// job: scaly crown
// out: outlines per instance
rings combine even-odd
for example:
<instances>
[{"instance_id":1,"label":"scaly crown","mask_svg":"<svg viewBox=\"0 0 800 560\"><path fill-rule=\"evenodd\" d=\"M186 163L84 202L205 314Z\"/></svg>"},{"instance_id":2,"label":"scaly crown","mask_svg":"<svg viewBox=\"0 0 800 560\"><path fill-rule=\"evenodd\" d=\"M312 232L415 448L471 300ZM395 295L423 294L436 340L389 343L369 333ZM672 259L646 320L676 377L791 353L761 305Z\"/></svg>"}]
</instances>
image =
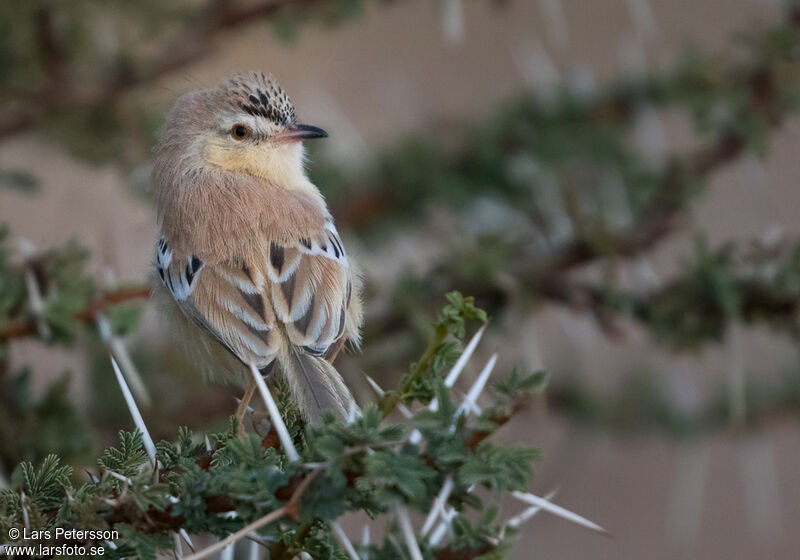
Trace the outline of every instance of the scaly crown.
<instances>
[{"instance_id":1,"label":"scaly crown","mask_svg":"<svg viewBox=\"0 0 800 560\"><path fill-rule=\"evenodd\" d=\"M266 75L260 72L249 72L251 73L237 75L221 85L225 100L236 110L242 110L251 115L264 117L278 124L294 124L296 120L295 110L288 96L282 89L272 74Z\"/></svg>"}]
</instances>

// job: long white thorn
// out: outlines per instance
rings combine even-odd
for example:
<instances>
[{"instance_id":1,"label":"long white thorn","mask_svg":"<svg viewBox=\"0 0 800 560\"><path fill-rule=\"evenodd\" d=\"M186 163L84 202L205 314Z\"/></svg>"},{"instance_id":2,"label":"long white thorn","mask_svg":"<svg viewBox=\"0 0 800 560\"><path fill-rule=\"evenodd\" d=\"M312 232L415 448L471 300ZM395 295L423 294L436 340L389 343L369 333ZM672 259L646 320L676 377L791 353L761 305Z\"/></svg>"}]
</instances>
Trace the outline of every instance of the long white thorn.
<instances>
[{"instance_id":1,"label":"long white thorn","mask_svg":"<svg viewBox=\"0 0 800 560\"><path fill-rule=\"evenodd\" d=\"M219 560L234 560L235 544L231 544L225 548L220 552Z\"/></svg>"},{"instance_id":2,"label":"long white thorn","mask_svg":"<svg viewBox=\"0 0 800 560\"><path fill-rule=\"evenodd\" d=\"M476 333L472 338L465 349L444 380L444 386L449 389L453 387L458 379L475 350L483 335L488 325L484 324ZM422 437L421 433L416 429L409 435L409 441L413 444L417 444L421 441ZM428 406L428 410L435 411L438 409L438 398L433 398Z\"/></svg>"},{"instance_id":3,"label":"long white thorn","mask_svg":"<svg viewBox=\"0 0 800 560\"><path fill-rule=\"evenodd\" d=\"M186 543L189 547L192 552L196 551L195 550L194 546L191 539L185 529L181 528L178 533L180 536Z\"/></svg>"},{"instance_id":4,"label":"long white thorn","mask_svg":"<svg viewBox=\"0 0 800 560\"><path fill-rule=\"evenodd\" d=\"M24 491L20 491L20 502L22 510L24 527L30 531L30 519L26 505L27 497Z\"/></svg>"},{"instance_id":5,"label":"long white thorn","mask_svg":"<svg viewBox=\"0 0 800 560\"><path fill-rule=\"evenodd\" d=\"M382 397L385 393L385 392L380 386L372 377L365 373L365 378L373 391L375 392L378 397Z\"/></svg>"},{"instance_id":6,"label":"long white thorn","mask_svg":"<svg viewBox=\"0 0 800 560\"><path fill-rule=\"evenodd\" d=\"M156 453L155 446L128 385L115 359L110 357L113 369L122 393L130 412L136 426L142 435L143 443L153 467L156 467Z\"/></svg>"},{"instance_id":7,"label":"long white thorn","mask_svg":"<svg viewBox=\"0 0 800 560\"><path fill-rule=\"evenodd\" d=\"M569 33L567 20L563 5L561 0L540 0L540 7L547 31L548 31L548 37L555 46L560 47L566 47L569 41Z\"/></svg>"},{"instance_id":8,"label":"long white thorn","mask_svg":"<svg viewBox=\"0 0 800 560\"><path fill-rule=\"evenodd\" d=\"M256 368L251 362L250 367L251 373L259 391L266 405L273 424L277 432L282 445L289 459L293 463L299 461L300 457L293 443L287 428L282 418L275 402L260 372Z\"/></svg>"},{"instance_id":9,"label":"long white thorn","mask_svg":"<svg viewBox=\"0 0 800 560\"><path fill-rule=\"evenodd\" d=\"M534 95L545 101L551 100L555 93L556 88L562 80L554 62L543 46L538 41L520 40L511 51L512 59L517 69L528 87Z\"/></svg>"},{"instance_id":10,"label":"long white thorn","mask_svg":"<svg viewBox=\"0 0 800 560\"><path fill-rule=\"evenodd\" d=\"M441 0L442 20L442 29L445 42L450 45L457 45L462 43L464 39L464 19L463 0Z\"/></svg>"},{"instance_id":11,"label":"long white thorn","mask_svg":"<svg viewBox=\"0 0 800 560\"><path fill-rule=\"evenodd\" d=\"M456 412L454 420L462 414L469 411L476 403L478 397L485 387L488 380L497 362L498 355L494 353L476 379L466 396L464 400L460 405Z\"/></svg>"},{"instance_id":12,"label":"long white thorn","mask_svg":"<svg viewBox=\"0 0 800 560\"><path fill-rule=\"evenodd\" d=\"M739 456L741 481L744 491L746 520L755 537L765 542L780 532L783 524L781 518L781 496L777 479L775 455L772 442L769 438L759 437L746 440Z\"/></svg>"},{"instance_id":13,"label":"long white thorn","mask_svg":"<svg viewBox=\"0 0 800 560\"><path fill-rule=\"evenodd\" d=\"M444 384L448 389L454 386L458 378L477 347L488 325L484 323L472 338L462 354L452 368L445 379ZM434 400L431 404L433 411L436 405L433 405Z\"/></svg>"},{"instance_id":14,"label":"long white thorn","mask_svg":"<svg viewBox=\"0 0 800 560\"><path fill-rule=\"evenodd\" d=\"M430 538L430 542L431 546L437 546L443 537L447 530L447 523L443 520L432 533Z\"/></svg>"},{"instance_id":15,"label":"long white thorn","mask_svg":"<svg viewBox=\"0 0 800 560\"><path fill-rule=\"evenodd\" d=\"M607 531L595 523L564 508L553 503L548 500L532 494L518 491L513 491L512 496L519 500L529 504L541 507L543 510L579 525L600 533L607 534Z\"/></svg>"},{"instance_id":16,"label":"long white thorn","mask_svg":"<svg viewBox=\"0 0 800 560\"><path fill-rule=\"evenodd\" d=\"M129 485L133 485L133 481L130 478L123 475L110 470L106 470L107 473L114 478L123 482Z\"/></svg>"},{"instance_id":17,"label":"long white thorn","mask_svg":"<svg viewBox=\"0 0 800 560\"><path fill-rule=\"evenodd\" d=\"M377 383L373 378L365 374L365 377L368 383L378 397L382 397L385 393L385 392ZM406 419L410 419L413 417L413 413L402 403L398 402L397 408Z\"/></svg>"},{"instance_id":18,"label":"long white thorn","mask_svg":"<svg viewBox=\"0 0 800 560\"><path fill-rule=\"evenodd\" d=\"M459 397L462 399L463 404L465 404L469 409L468 413L479 415L483 412L480 406L473 402L466 401L466 395L462 392L458 392Z\"/></svg>"},{"instance_id":19,"label":"long white thorn","mask_svg":"<svg viewBox=\"0 0 800 560\"><path fill-rule=\"evenodd\" d=\"M425 537L433 526L439 515L444 515L444 507L452 491L454 484L453 476L449 473L446 477L441 489L434 501L434 503L423 525L421 532L421 537Z\"/></svg>"},{"instance_id":20,"label":"long white thorn","mask_svg":"<svg viewBox=\"0 0 800 560\"><path fill-rule=\"evenodd\" d=\"M429 540L431 546L435 547L439 544L446 533L452 534L452 519L456 516L457 512L454 508L449 508L449 510L445 511L442 516L442 520L435 530L433 532Z\"/></svg>"},{"instance_id":21,"label":"long white thorn","mask_svg":"<svg viewBox=\"0 0 800 560\"><path fill-rule=\"evenodd\" d=\"M329 524L336 538L349 556L351 560L361 560L358 555L352 543L340 525L337 521L331 521Z\"/></svg>"},{"instance_id":22,"label":"long white thorn","mask_svg":"<svg viewBox=\"0 0 800 560\"><path fill-rule=\"evenodd\" d=\"M543 508L537 504L526 509L522 512L507 521L505 525L508 527L515 528L519 526L534 516ZM545 500L550 501L556 495L557 491L553 490L544 497Z\"/></svg>"},{"instance_id":23,"label":"long white thorn","mask_svg":"<svg viewBox=\"0 0 800 560\"><path fill-rule=\"evenodd\" d=\"M355 421L360 415L361 413L360 409L355 401L351 400L346 422L347 425L352 425Z\"/></svg>"},{"instance_id":24,"label":"long white thorn","mask_svg":"<svg viewBox=\"0 0 800 560\"><path fill-rule=\"evenodd\" d=\"M107 316L101 312L96 312L94 318L101 338L111 354L117 362L131 388L132 392L145 407L149 407L151 403L151 397L124 343L119 337L115 336Z\"/></svg>"},{"instance_id":25,"label":"long white thorn","mask_svg":"<svg viewBox=\"0 0 800 560\"><path fill-rule=\"evenodd\" d=\"M627 4L637 33L641 39L647 39L655 37L658 32L657 24L653 10L649 0L627 0Z\"/></svg>"},{"instance_id":26,"label":"long white thorn","mask_svg":"<svg viewBox=\"0 0 800 560\"><path fill-rule=\"evenodd\" d=\"M35 276L32 270L27 266L24 273L25 284L28 294L28 298L30 309L34 316L39 336L44 340L48 340L52 337L52 332L44 317L45 307L44 301Z\"/></svg>"},{"instance_id":27,"label":"long white thorn","mask_svg":"<svg viewBox=\"0 0 800 560\"><path fill-rule=\"evenodd\" d=\"M19 253L25 261L24 280L31 312L33 313L38 333L41 338L48 341L52 336L52 332L44 317L45 305L37 278L28 261L36 255L36 250L32 242L24 238L17 238L17 244Z\"/></svg>"},{"instance_id":28,"label":"long white thorn","mask_svg":"<svg viewBox=\"0 0 800 560\"><path fill-rule=\"evenodd\" d=\"M175 553L176 560L183 560L183 555L182 544L181 539L178 533L173 532L173 549Z\"/></svg>"},{"instance_id":29,"label":"long white thorn","mask_svg":"<svg viewBox=\"0 0 800 560\"><path fill-rule=\"evenodd\" d=\"M424 560L412 526L407 508L404 506L399 504L395 506L395 511L407 547L412 560Z\"/></svg>"},{"instance_id":30,"label":"long white thorn","mask_svg":"<svg viewBox=\"0 0 800 560\"><path fill-rule=\"evenodd\" d=\"M362 548L367 549L371 542L371 533L369 524L365 523L363 527L362 532L361 544Z\"/></svg>"}]
</instances>

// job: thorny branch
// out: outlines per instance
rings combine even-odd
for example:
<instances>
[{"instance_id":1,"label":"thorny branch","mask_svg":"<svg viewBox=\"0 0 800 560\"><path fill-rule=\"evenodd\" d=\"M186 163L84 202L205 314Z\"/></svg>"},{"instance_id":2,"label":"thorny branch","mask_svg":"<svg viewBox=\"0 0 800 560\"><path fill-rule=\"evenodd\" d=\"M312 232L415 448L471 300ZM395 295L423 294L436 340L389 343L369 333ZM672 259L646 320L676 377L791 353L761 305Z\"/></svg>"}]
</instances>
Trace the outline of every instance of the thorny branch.
<instances>
[{"instance_id":1,"label":"thorny branch","mask_svg":"<svg viewBox=\"0 0 800 560\"><path fill-rule=\"evenodd\" d=\"M87 322L93 320L95 313L111 306L134 300L149 298L150 288L146 286L135 286L119 289L105 294L79 311L74 315L77 320ZM36 321L31 318L22 318L10 322L0 329L0 341L28 336L36 332Z\"/></svg>"},{"instance_id":2,"label":"thorny branch","mask_svg":"<svg viewBox=\"0 0 800 560\"><path fill-rule=\"evenodd\" d=\"M169 530L178 531L187 521L181 516L172 515L170 507L162 511L152 507L143 512L131 507L124 502L120 502L106 515L106 521L111 525L122 523L130 524L145 532L155 533ZM286 515L296 519L300 519L300 497L315 478L323 472L318 468L308 473L291 477L286 485L275 491L275 498L288 503L278 510L281 516ZM494 428L490 430L477 430L468 435L465 441L465 447L474 450L479 444L492 435L531 403L531 397L516 399L507 410L499 412L489 419ZM228 495L205 497L206 511L210 516L235 510L238 506ZM436 551L436 558L455 560L467 560L477 557L474 549L453 550L447 546ZM211 460L211 451L195 461L203 468L208 468ZM266 447L273 447L281 445L266 436L262 444ZM292 552L278 542L275 552L282 554ZM348 479L348 484L353 484L356 477L355 473L345 473ZM163 481L168 474L162 470L159 475ZM485 549L481 549L483 554L492 549L488 544ZM437 467L429 463L432 468Z\"/></svg>"},{"instance_id":3,"label":"thorny branch","mask_svg":"<svg viewBox=\"0 0 800 560\"><path fill-rule=\"evenodd\" d=\"M617 232L605 232L601 236L579 235L569 242L539 258L518 259L510 263L509 275L515 280L510 285L487 276L462 284L462 289L484 304L488 302L502 303L509 299L512 290L524 286L531 292L548 300L592 313L610 334L616 331L611 318L614 312L601 289L591 284L574 282L570 277L570 272L608 257L627 258L645 253L680 228L683 211L691 196L688 192L694 182L705 179L740 156L747 147L747 137L728 129L715 140L687 156L674 158L667 167L652 199L638 214L633 224ZM757 64L741 81L745 85L750 102L749 111L754 118L762 121L770 129L776 129L791 111L776 95L773 75ZM624 118L633 112L634 104L623 90L615 96L598 101L596 112L614 114L616 118ZM774 298L765 297L763 286L749 285L745 297L752 315L776 310ZM786 301L782 299L776 309L782 313L793 313L800 305L800 301ZM395 317L383 318L383 323L372 327L380 332L391 330L399 324ZM791 12L790 20L797 35L800 28L800 9ZM640 299L639 306L646 307L648 301ZM376 199L376 193L369 193L370 200ZM519 254L525 254L524 248L520 248Z\"/></svg>"}]
</instances>

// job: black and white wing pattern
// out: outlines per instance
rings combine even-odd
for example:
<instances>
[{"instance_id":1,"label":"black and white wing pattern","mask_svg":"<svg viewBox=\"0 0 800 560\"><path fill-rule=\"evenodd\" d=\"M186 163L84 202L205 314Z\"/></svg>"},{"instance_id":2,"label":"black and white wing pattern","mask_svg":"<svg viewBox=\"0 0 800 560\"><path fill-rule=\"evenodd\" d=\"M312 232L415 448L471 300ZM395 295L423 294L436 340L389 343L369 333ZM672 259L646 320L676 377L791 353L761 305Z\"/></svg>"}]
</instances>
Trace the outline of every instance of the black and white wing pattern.
<instances>
[{"instance_id":1,"label":"black and white wing pattern","mask_svg":"<svg viewBox=\"0 0 800 560\"><path fill-rule=\"evenodd\" d=\"M253 364L260 369L268 368L284 345L321 357L344 337L347 311L352 295L351 273L344 247L333 223L327 220L323 229L314 236L299 238L293 243L264 242L265 254L244 256L236 262L211 264L192 254L176 254L164 237L157 243L155 264L161 280L185 315L229 350L245 364Z\"/></svg>"}]
</instances>

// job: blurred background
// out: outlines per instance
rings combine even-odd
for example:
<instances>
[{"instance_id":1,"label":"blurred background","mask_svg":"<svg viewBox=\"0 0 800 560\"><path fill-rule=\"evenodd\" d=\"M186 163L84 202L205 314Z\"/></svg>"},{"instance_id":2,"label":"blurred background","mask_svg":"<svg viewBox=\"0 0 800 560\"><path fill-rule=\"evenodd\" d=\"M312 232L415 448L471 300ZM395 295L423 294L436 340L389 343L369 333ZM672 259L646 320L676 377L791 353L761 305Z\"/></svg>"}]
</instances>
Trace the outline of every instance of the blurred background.
<instances>
[{"instance_id":1,"label":"blurred background","mask_svg":"<svg viewBox=\"0 0 800 560\"><path fill-rule=\"evenodd\" d=\"M15 464L56 451L79 464L131 425L106 358L107 347L141 374L143 413L155 438L173 438L177 424L199 429L222 425L235 406L235 389L203 385L145 298L156 228L148 192L149 152L166 109L184 91L213 85L237 71L260 70L275 73L304 121L329 130L330 138L310 145L309 173L327 198L346 243L365 271L366 315L363 353L345 356L337 363L363 403L373 398L363 372L390 388L427 344L431 319L451 289L473 296L493 319L478 352L484 359L499 350L500 369L547 370L551 377L546 393L498 436L542 448L533 490L541 495L558 488L557 502L607 528L608 539L543 514L525 526L512 558L796 558L800 520L800 359L797 342L800 293L799 157L800 13L780 0L392 0L182 0L178 2L54 2L0 3L0 225L5 228L0 249L0 475L6 481Z\"/></svg>"}]
</instances>

